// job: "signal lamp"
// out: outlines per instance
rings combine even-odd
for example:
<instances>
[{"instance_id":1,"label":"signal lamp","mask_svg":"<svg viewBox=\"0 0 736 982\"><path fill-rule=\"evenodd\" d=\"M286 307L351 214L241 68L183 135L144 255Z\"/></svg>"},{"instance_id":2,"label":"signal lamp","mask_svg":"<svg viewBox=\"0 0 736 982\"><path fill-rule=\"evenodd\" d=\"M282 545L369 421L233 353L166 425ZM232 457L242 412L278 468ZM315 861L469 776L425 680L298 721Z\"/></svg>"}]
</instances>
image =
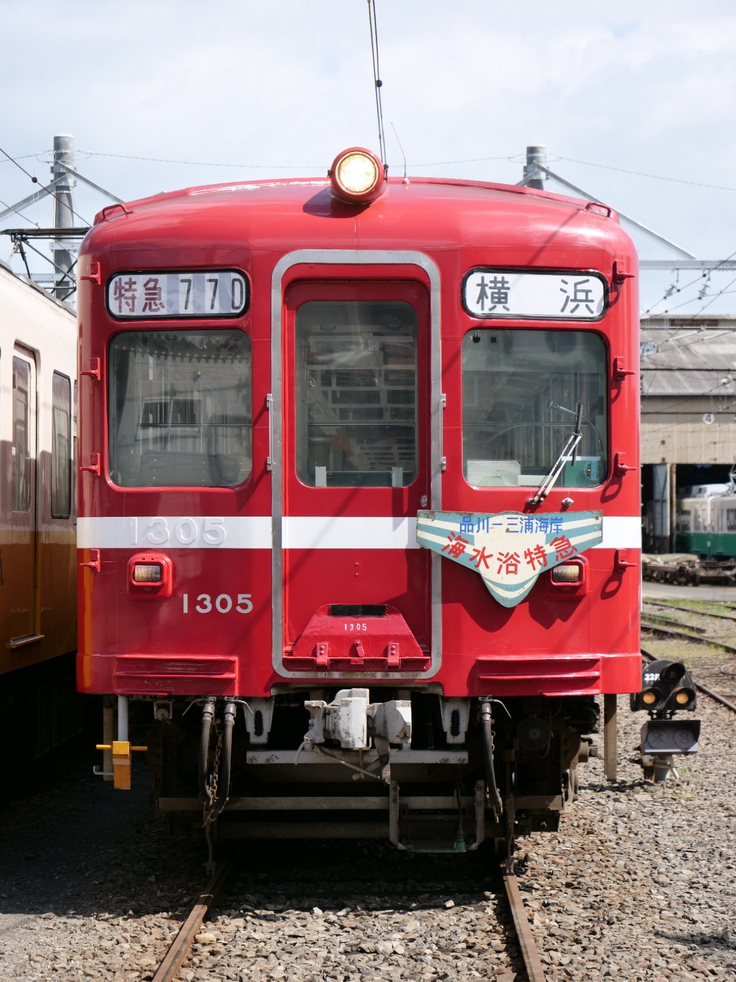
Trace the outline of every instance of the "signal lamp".
<instances>
[{"instance_id":1,"label":"signal lamp","mask_svg":"<svg viewBox=\"0 0 736 982\"><path fill-rule=\"evenodd\" d=\"M550 599L557 601L577 601L588 592L588 576L587 572L588 564L584 557L578 556L551 568L543 575L542 579L545 596Z\"/></svg>"},{"instance_id":2,"label":"signal lamp","mask_svg":"<svg viewBox=\"0 0 736 982\"><path fill-rule=\"evenodd\" d=\"M556 583L578 583L582 578L582 567L577 563L571 563L567 564L562 564L552 569L551 574L552 581Z\"/></svg>"},{"instance_id":3,"label":"signal lamp","mask_svg":"<svg viewBox=\"0 0 736 982\"><path fill-rule=\"evenodd\" d=\"M140 583L157 584L163 582L163 569L160 563L151 564L136 563L133 568L133 582Z\"/></svg>"},{"instance_id":4,"label":"signal lamp","mask_svg":"<svg viewBox=\"0 0 736 982\"><path fill-rule=\"evenodd\" d=\"M331 180L331 192L342 201L358 204L371 202L381 195L385 189L387 176L385 167L378 156L368 150L361 148L350 148L336 157L328 174Z\"/></svg>"},{"instance_id":5,"label":"signal lamp","mask_svg":"<svg viewBox=\"0 0 736 982\"><path fill-rule=\"evenodd\" d=\"M157 599L171 596L173 579L173 566L171 558L163 553L153 552L136 554L128 560L127 569L127 591L130 596L142 599Z\"/></svg>"},{"instance_id":6,"label":"signal lamp","mask_svg":"<svg viewBox=\"0 0 736 982\"><path fill-rule=\"evenodd\" d=\"M693 711L697 704L695 688L691 677L684 664L661 659L642 666L642 689L637 693L632 694L630 702L632 711L647 710L651 716L669 714L682 710Z\"/></svg>"},{"instance_id":7,"label":"signal lamp","mask_svg":"<svg viewBox=\"0 0 736 982\"><path fill-rule=\"evenodd\" d=\"M663 681L669 684L673 684L681 680L686 673L686 667L681 663L671 662L662 669L660 676Z\"/></svg>"}]
</instances>

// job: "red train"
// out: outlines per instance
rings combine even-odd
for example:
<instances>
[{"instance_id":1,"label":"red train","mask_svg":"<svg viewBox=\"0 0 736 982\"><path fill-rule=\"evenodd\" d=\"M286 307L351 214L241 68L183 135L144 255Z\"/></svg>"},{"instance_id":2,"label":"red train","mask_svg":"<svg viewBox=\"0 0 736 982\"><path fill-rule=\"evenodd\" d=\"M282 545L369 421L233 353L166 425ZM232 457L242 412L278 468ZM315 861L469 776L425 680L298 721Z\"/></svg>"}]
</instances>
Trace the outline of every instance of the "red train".
<instances>
[{"instance_id":1,"label":"red train","mask_svg":"<svg viewBox=\"0 0 736 982\"><path fill-rule=\"evenodd\" d=\"M472 848L491 836L509 847L517 831L555 827L598 723L600 697L640 690L637 256L609 208L524 188L445 179L390 178L378 157L355 147L337 156L326 179L261 181L189 189L107 208L98 217L80 253L79 689L108 695L105 772L122 788L129 782L133 738L146 747L154 796L161 812L217 823L220 835L253 837L382 836L405 848Z\"/></svg>"}]
</instances>

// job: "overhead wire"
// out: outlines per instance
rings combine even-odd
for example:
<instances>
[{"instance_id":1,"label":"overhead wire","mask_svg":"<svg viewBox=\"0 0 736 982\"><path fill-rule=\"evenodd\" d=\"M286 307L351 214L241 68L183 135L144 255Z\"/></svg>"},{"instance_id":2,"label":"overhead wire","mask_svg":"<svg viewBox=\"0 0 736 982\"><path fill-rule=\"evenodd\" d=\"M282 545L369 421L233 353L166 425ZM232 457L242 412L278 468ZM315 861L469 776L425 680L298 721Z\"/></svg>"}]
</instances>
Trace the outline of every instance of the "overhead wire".
<instances>
[{"instance_id":1,"label":"overhead wire","mask_svg":"<svg viewBox=\"0 0 736 982\"><path fill-rule=\"evenodd\" d=\"M12 205L8 204L0 198L0 206L2 206L8 211L10 211L17 215L25 221L27 221L31 224L37 228L40 228L38 222L28 218L24 215L17 208Z\"/></svg>"},{"instance_id":2,"label":"overhead wire","mask_svg":"<svg viewBox=\"0 0 736 982\"><path fill-rule=\"evenodd\" d=\"M209 162L83 150L77 152L89 157L95 156L189 166L276 170L305 170L304 165L270 165L254 163L231 163ZM386 163L386 149L381 94L382 82L380 75L380 68L375 0L368 0L372 61L381 159ZM563 160L586 166L652 179L724 191L736 191L736 187L710 184L596 163L562 155L555 155L555 160ZM45 192L68 209L83 223L87 223L70 205L28 172L18 161L40 156L51 151L45 151L13 157L0 147L0 151L6 159L0 161L12 163ZM681 294L705 279L736 255L736 251L689 282L674 289L670 287L663 297L643 312L642 317L656 316L655 309L674 293ZM513 154L418 163L414 167L443 166L453 164L476 163L495 160L517 161L521 158L519 154ZM710 297L692 317L696 318L716 300L730 292L729 288L736 278ZM704 299L703 293L699 297L686 300L659 313L666 314Z\"/></svg>"},{"instance_id":3,"label":"overhead wire","mask_svg":"<svg viewBox=\"0 0 736 982\"><path fill-rule=\"evenodd\" d=\"M368 8L372 61L379 144L379 154L385 168L387 164L386 149L381 93L383 83L380 76L378 32L376 15L375 0L367 0Z\"/></svg>"},{"instance_id":4,"label":"overhead wire","mask_svg":"<svg viewBox=\"0 0 736 982\"><path fill-rule=\"evenodd\" d=\"M704 303L699 310L689 315L691 321L693 322L714 302L721 297L730 293L729 289L736 281L736 277L734 277L721 289L708 298L707 303ZM654 308L664 301L665 297L658 301L642 315L642 320L650 316L664 316L682 307L691 305L704 297L699 296L669 307L665 310L658 313L653 313ZM698 282L703 277L699 277L698 279L675 291L679 293ZM728 261L732 257L728 257L728 259L720 261L718 265L719 266ZM714 266L713 271L719 268Z\"/></svg>"},{"instance_id":5,"label":"overhead wire","mask_svg":"<svg viewBox=\"0 0 736 982\"><path fill-rule=\"evenodd\" d=\"M37 184L39 188L68 210L72 216L78 218L83 225L89 224L86 220L73 209L70 204L57 195L54 191L43 184L35 175L31 175L17 160L21 158L14 158L0 146L0 152L29 178L33 184Z\"/></svg>"},{"instance_id":6,"label":"overhead wire","mask_svg":"<svg viewBox=\"0 0 736 982\"><path fill-rule=\"evenodd\" d=\"M280 165L245 163L226 163L197 161L143 156L139 155L121 154L83 150L78 150L77 153L90 157L97 156L119 159L136 160L144 162L151 162L180 165L182 166L215 167L225 168L279 170L295 170L304 171L310 169L318 170L325 165Z\"/></svg>"},{"instance_id":7,"label":"overhead wire","mask_svg":"<svg viewBox=\"0 0 736 982\"><path fill-rule=\"evenodd\" d=\"M665 293L662 298L654 303L642 316L645 317L652 313L653 309L674 293L681 293L697 283L701 282L703 278L709 278L712 273L718 271L719 267L730 261L736 254L736 250L728 256L718 262L685 285ZM661 314L666 314L672 309L677 309L681 306L688 305L696 300L689 300L670 308L666 311L661 312ZM734 281L732 280L725 288L714 295L710 302L722 295ZM699 316L699 312L692 316ZM703 309L710 304L706 304Z\"/></svg>"},{"instance_id":8,"label":"overhead wire","mask_svg":"<svg viewBox=\"0 0 736 982\"><path fill-rule=\"evenodd\" d=\"M616 167L609 165L599 164L565 156L561 156L557 159L577 163L583 165L646 178L684 184L703 188L736 192L736 187L728 186L716 185L659 175Z\"/></svg>"},{"instance_id":9,"label":"overhead wire","mask_svg":"<svg viewBox=\"0 0 736 982\"><path fill-rule=\"evenodd\" d=\"M96 156L189 166L235 168L249 168L275 170L302 170L313 169L315 165L294 165L208 161L156 157L89 150L78 150L77 153L87 156ZM736 192L736 187L712 184L645 172L586 161L564 155L553 154L548 156L555 161L567 161L582 165L645 178L683 184L695 187ZM415 167L442 166L504 160L513 163L523 162L523 155L515 153L476 157L429 161L411 163ZM377 26L374 35L375 15L375 0L368 0L371 29L371 40L374 52L374 82L380 82L377 86L377 101L380 102L380 89L382 85L380 75L376 43L377 39ZM53 151L47 150L12 158L8 155L8 161L0 161L2 163L40 157Z\"/></svg>"}]
</instances>

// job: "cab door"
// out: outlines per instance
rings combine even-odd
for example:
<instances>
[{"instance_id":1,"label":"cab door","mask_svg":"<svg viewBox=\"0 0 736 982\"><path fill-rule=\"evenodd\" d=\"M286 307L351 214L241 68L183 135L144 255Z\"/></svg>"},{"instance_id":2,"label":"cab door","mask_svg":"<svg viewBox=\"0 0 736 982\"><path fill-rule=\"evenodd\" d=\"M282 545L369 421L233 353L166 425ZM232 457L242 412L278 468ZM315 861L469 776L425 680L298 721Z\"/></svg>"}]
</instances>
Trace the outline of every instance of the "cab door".
<instances>
[{"instance_id":1,"label":"cab door","mask_svg":"<svg viewBox=\"0 0 736 982\"><path fill-rule=\"evenodd\" d=\"M280 569L275 571L275 605L280 611L280 625L275 622L274 669L287 677L392 678L425 676L436 669L432 655L432 557L416 543L416 513L429 501L431 476L430 377L431 340L429 298L423 283L402 279L293 281L284 292L282 336L281 448L280 502L275 495L275 521L280 523Z\"/></svg>"}]
</instances>

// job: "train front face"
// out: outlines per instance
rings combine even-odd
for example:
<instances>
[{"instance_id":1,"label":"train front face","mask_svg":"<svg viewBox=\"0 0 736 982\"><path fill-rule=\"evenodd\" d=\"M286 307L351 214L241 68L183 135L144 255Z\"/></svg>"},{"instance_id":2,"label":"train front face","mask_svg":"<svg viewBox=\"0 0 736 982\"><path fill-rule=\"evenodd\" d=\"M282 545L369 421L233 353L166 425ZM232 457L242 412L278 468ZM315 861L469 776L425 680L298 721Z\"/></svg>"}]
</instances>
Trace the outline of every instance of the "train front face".
<instances>
[{"instance_id":1,"label":"train front face","mask_svg":"<svg viewBox=\"0 0 736 982\"><path fill-rule=\"evenodd\" d=\"M400 846L474 847L488 834L510 839L521 828L554 828L598 720L597 696L638 690L639 524L636 258L631 243L607 209L528 190L427 180L384 182L374 201L335 194L334 179L194 189L106 210L85 242L80 260L80 689L110 694L107 769L126 787L138 724L160 810L230 818L231 835L384 835Z\"/></svg>"}]
</instances>

